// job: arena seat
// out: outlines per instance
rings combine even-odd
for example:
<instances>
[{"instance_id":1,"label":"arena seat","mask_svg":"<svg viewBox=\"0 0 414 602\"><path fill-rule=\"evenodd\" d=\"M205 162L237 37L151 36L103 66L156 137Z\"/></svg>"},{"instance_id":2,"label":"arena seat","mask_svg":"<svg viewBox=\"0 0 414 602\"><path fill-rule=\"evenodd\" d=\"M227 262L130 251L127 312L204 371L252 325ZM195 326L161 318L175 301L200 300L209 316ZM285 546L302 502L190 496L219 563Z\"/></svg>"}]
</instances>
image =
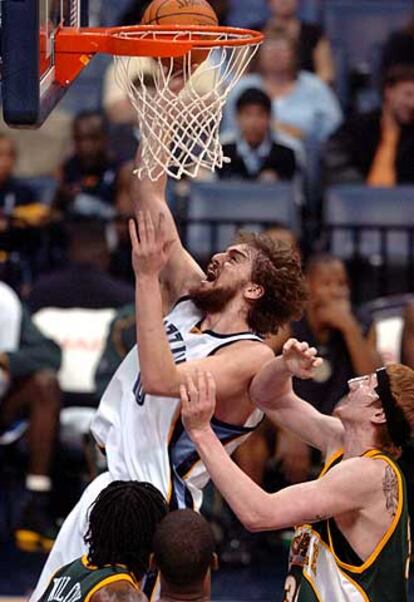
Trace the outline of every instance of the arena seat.
<instances>
[{"instance_id":1,"label":"arena seat","mask_svg":"<svg viewBox=\"0 0 414 602\"><path fill-rule=\"evenodd\" d=\"M372 54L378 46L384 43L390 33L405 26L413 14L413 4L411 0L394 0L390 2L386 0L360 0L356 2L352 0L332 0L324 3L324 26L327 36L333 44L339 45L346 50L349 68L363 68L370 64Z\"/></svg>"},{"instance_id":2,"label":"arena seat","mask_svg":"<svg viewBox=\"0 0 414 602\"><path fill-rule=\"evenodd\" d=\"M349 100L349 72L355 72L364 77L372 77L369 85L375 85L378 74L378 60L383 44L391 33L406 26L413 13L413 4L411 0L358 0L331 0L323 3L323 24L326 34L332 45L337 69L335 88L342 104L346 105ZM375 98L368 101L373 103Z\"/></svg>"},{"instance_id":3,"label":"arena seat","mask_svg":"<svg viewBox=\"0 0 414 602\"><path fill-rule=\"evenodd\" d=\"M321 231L325 249L347 262L353 286L354 301L358 302L367 301L376 297L407 292L411 289L414 276L414 186L401 186L393 188L372 188L361 185L343 185L327 188L324 199L324 213Z\"/></svg>"},{"instance_id":4,"label":"arena seat","mask_svg":"<svg viewBox=\"0 0 414 602\"><path fill-rule=\"evenodd\" d=\"M387 260L406 263L409 256L410 232L412 237L414 228L414 186L400 186L392 188L374 188L361 185L342 185L328 188L325 194L324 209L324 225L331 229L330 242L330 248L331 252L345 259L351 258L357 252L359 256L365 257L378 264ZM381 241L381 230L384 230L384 239Z\"/></svg>"},{"instance_id":5,"label":"arena seat","mask_svg":"<svg viewBox=\"0 0 414 602\"><path fill-rule=\"evenodd\" d=\"M189 251L199 256L204 256L226 247L231 243L238 229L261 230L276 222L280 222L297 231L299 220L295 186L289 183L265 184L252 183L244 181L227 181L225 182L193 182L190 187L189 200L187 204L185 220L186 224L186 244Z\"/></svg>"}]
</instances>

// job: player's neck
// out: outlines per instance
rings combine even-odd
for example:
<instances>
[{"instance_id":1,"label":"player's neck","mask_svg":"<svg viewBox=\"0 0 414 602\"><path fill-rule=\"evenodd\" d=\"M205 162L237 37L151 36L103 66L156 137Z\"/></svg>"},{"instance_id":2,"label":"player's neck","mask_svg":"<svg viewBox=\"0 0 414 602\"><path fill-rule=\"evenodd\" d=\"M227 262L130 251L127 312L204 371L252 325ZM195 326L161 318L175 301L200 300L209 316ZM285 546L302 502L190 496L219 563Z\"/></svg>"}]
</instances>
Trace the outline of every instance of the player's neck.
<instances>
[{"instance_id":1,"label":"player's neck","mask_svg":"<svg viewBox=\"0 0 414 602\"><path fill-rule=\"evenodd\" d=\"M209 599L203 595L197 594L175 594L169 595L167 594L162 596L159 600L159 602L205 602Z\"/></svg>"},{"instance_id":2,"label":"player's neck","mask_svg":"<svg viewBox=\"0 0 414 602\"><path fill-rule=\"evenodd\" d=\"M367 451L371 449L375 449L378 447L376 443L374 434L371 430L366 428L366 425L355 427L354 425L345 426L344 445L344 459L361 456Z\"/></svg>"},{"instance_id":3,"label":"player's neck","mask_svg":"<svg viewBox=\"0 0 414 602\"><path fill-rule=\"evenodd\" d=\"M210 598L202 591L182 593L176 593L168 590L166 591L162 591L160 597L159 602L205 602Z\"/></svg>"},{"instance_id":4,"label":"player's neck","mask_svg":"<svg viewBox=\"0 0 414 602\"><path fill-rule=\"evenodd\" d=\"M201 330L211 330L218 334L228 334L240 332L244 332L250 330L244 313L235 311L227 311L223 312L206 314L201 325Z\"/></svg>"}]
</instances>

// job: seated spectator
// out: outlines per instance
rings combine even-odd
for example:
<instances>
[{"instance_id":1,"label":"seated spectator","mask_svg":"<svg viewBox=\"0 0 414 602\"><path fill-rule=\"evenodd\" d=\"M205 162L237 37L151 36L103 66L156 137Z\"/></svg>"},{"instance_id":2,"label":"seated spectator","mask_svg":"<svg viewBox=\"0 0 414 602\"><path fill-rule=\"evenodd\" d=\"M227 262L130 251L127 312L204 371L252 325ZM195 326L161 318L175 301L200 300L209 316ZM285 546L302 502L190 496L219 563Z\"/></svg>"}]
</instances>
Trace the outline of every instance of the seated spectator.
<instances>
[{"instance_id":1,"label":"seated spectator","mask_svg":"<svg viewBox=\"0 0 414 602\"><path fill-rule=\"evenodd\" d=\"M296 141L295 148L303 149L302 142L323 142L337 129L343 118L339 103L331 89L314 74L299 70L296 42L284 31L277 30L268 34L258 53L257 71L242 78L231 94L225 108L223 131L235 130L235 104L238 97L246 88L257 87L266 91L272 101L273 115L273 131L283 140L282 135Z\"/></svg>"},{"instance_id":2,"label":"seated spectator","mask_svg":"<svg viewBox=\"0 0 414 602\"><path fill-rule=\"evenodd\" d=\"M414 66L396 66L387 73L384 79L381 109L369 113L356 115L347 120L331 138L326 145L324 162L327 184L364 183L370 186L390 187L395 185L413 183L414 179Z\"/></svg>"},{"instance_id":3,"label":"seated spectator","mask_svg":"<svg viewBox=\"0 0 414 602\"><path fill-rule=\"evenodd\" d=\"M36 258L41 244L42 234L39 228L47 223L49 218L49 208L43 204L39 203L34 190L14 177L15 166L17 157L15 142L6 135L0 133L0 250L7 254L11 252L17 252L24 267L30 271L30 279L36 271Z\"/></svg>"},{"instance_id":4,"label":"seated spectator","mask_svg":"<svg viewBox=\"0 0 414 602\"><path fill-rule=\"evenodd\" d=\"M106 341L105 347L96 369L95 375L96 395L100 399L116 370L124 358L136 343L136 326L135 307L132 303L119 309L116 314L110 325ZM164 314L168 313L170 309L168 304L167 295L164 293Z\"/></svg>"},{"instance_id":5,"label":"seated spectator","mask_svg":"<svg viewBox=\"0 0 414 602\"><path fill-rule=\"evenodd\" d=\"M288 33L297 42L298 50L298 61L300 69L306 70L316 73L321 80L328 84L332 84L335 76L335 68L330 44L319 25L300 21L297 13L298 9L298 0L268 0L268 5L271 15L265 26L265 31L270 31L275 28L279 27Z\"/></svg>"},{"instance_id":6,"label":"seated spectator","mask_svg":"<svg viewBox=\"0 0 414 602\"><path fill-rule=\"evenodd\" d=\"M305 341L311 346L316 347L319 356L324 359L322 366L317 370L313 379L305 380L294 379L294 387L298 394L316 406L318 410L326 414L331 414L336 404L347 392L347 381L352 378L372 372L381 365L381 359L376 348L376 340L375 327L370 316L365 315L352 308L350 300L350 287L345 266L341 260L328 254L312 255L307 263L305 271L308 288L309 298L305 316L297 322L292 322L289 328L279 336L274 350L278 353L284 343L290 336Z\"/></svg>"},{"instance_id":7,"label":"seated spectator","mask_svg":"<svg viewBox=\"0 0 414 602\"><path fill-rule=\"evenodd\" d=\"M136 343L136 329L135 306L132 303L118 310L110 326L106 342L105 348L97 366L95 374L95 381L97 397L100 399L111 379L121 362Z\"/></svg>"},{"instance_id":8,"label":"seated spectator","mask_svg":"<svg viewBox=\"0 0 414 602\"><path fill-rule=\"evenodd\" d=\"M385 75L390 68L399 65L409 65L414 66L414 15L404 29L395 32L391 34L384 46L381 64L381 73Z\"/></svg>"},{"instance_id":9,"label":"seated spectator","mask_svg":"<svg viewBox=\"0 0 414 602\"><path fill-rule=\"evenodd\" d=\"M72 116L59 104L51 113L41 127L36 130L19 128L9 128L0 115L0 132L13 140L17 149L16 175L20 178L46 176L52 176L67 156L68 148L70 144Z\"/></svg>"},{"instance_id":10,"label":"seated spectator","mask_svg":"<svg viewBox=\"0 0 414 602\"><path fill-rule=\"evenodd\" d=\"M231 159L231 163L224 163L223 167L218 171L218 176L223 179L234 178L256 180L266 182L274 182L280 180L289 180L293 178L295 171L295 156L292 150L274 141L271 130L272 114L272 103L266 93L259 89L249 88L241 94L236 103L236 118L238 129L236 133L223 139L223 151L225 156Z\"/></svg>"},{"instance_id":11,"label":"seated spectator","mask_svg":"<svg viewBox=\"0 0 414 602\"><path fill-rule=\"evenodd\" d=\"M413 369L414 369L414 301L406 306L403 316L403 328L401 348L401 361L406 365Z\"/></svg>"},{"instance_id":12,"label":"seated spectator","mask_svg":"<svg viewBox=\"0 0 414 602\"><path fill-rule=\"evenodd\" d=\"M61 356L59 347L40 333L33 323L14 292L8 286L0 282L0 445L7 445L13 443L24 433L28 420L28 462L26 478L26 491L22 513L18 521L15 537L18 547L26 551L50 551L57 530L51 518L50 497L52 486L50 472L58 427L60 404L60 395L57 384L56 373L60 366Z\"/></svg>"},{"instance_id":13,"label":"seated spectator","mask_svg":"<svg viewBox=\"0 0 414 602\"><path fill-rule=\"evenodd\" d=\"M107 272L109 264L109 253L106 238L105 225L101 222L85 219L78 219L69 223L67 227L69 242L69 265L59 270L41 276L35 284L28 300L31 310L35 312L42 308L47 307L67 308L78 307L93 309L116 308L134 301L134 289L125 283L110 276Z\"/></svg>"},{"instance_id":14,"label":"seated spectator","mask_svg":"<svg viewBox=\"0 0 414 602\"><path fill-rule=\"evenodd\" d=\"M298 238L291 228L281 222L275 222L271 227L267 229L265 233L269 236L274 240L279 240L295 249L301 255L299 242Z\"/></svg>"},{"instance_id":15,"label":"seated spectator","mask_svg":"<svg viewBox=\"0 0 414 602\"><path fill-rule=\"evenodd\" d=\"M161 587L159 602L174 602L188 600L195 602L207 601L211 599L211 570L217 568L217 558L214 552L214 538L211 528L205 519L199 514L189 509L185 509L171 512L157 525L153 541L153 554L151 558L151 568L159 570Z\"/></svg>"},{"instance_id":16,"label":"seated spectator","mask_svg":"<svg viewBox=\"0 0 414 602\"><path fill-rule=\"evenodd\" d=\"M147 598L141 590L140 583L148 568L154 532L157 524L168 513L168 506L160 492L150 483L131 481L114 481L101 491L90 511L88 529L84 539L88 549L87 554L75 560L57 571L48 587L38 601L76 600L76 602L103 602L103 600L137 602L146 602Z\"/></svg>"},{"instance_id":17,"label":"seated spectator","mask_svg":"<svg viewBox=\"0 0 414 602\"><path fill-rule=\"evenodd\" d=\"M54 202L55 209L64 214L91 216L106 218L112 217L114 210L115 192L114 187L117 168L115 161L111 158L108 146L106 121L104 115L96 111L85 111L76 116L73 123L74 154L65 162L61 168L58 176L60 184Z\"/></svg>"}]
</instances>

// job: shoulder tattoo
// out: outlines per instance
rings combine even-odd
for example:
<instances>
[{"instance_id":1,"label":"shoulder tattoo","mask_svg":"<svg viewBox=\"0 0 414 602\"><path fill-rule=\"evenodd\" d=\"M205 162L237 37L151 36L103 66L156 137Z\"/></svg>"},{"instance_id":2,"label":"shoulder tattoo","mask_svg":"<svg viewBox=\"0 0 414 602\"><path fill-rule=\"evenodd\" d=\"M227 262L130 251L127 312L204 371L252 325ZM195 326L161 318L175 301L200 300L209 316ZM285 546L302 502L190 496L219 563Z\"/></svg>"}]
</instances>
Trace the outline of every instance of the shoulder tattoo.
<instances>
[{"instance_id":1,"label":"shoulder tattoo","mask_svg":"<svg viewBox=\"0 0 414 602\"><path fill-rule=\"evenodd\" d=\"M398 481L395 472L391 466L387 465L385 469L385 472L383 480L383 490L385 498L386 508L389 513L393 516L395 516L397 510L398 504Z\"/></svg>"}]
</instances>

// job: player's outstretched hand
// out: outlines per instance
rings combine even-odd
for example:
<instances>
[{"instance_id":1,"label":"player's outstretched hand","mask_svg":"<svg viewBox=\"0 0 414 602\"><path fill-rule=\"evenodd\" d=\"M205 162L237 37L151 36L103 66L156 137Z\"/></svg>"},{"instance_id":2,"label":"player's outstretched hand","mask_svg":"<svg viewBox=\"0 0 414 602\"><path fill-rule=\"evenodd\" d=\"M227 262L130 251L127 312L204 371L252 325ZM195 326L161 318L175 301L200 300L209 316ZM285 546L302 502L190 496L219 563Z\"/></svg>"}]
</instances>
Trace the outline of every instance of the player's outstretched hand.
<instances>
[{"instance_id":1,"label":"player's outstretched hand","mask_svg":"<svg viewBox=\"0 0 414 602\"><path fill-rule=\"evenodd\" d=\"M302 379L308 379L313 377L316 368L320 366L323 362L322 358L317 358L317 350L313 347L309 347L308 343L304 342L299 342L297 339L291 338L283 345L283 358L287 369L292 375Z\"/></svg>"},{"instance_id":2,"label":"player's outstretched hand","mask_svg":"<svg viewBox=\"0 0 414 602\"><path fill-rule=\"evenodd\" d=\"M137 276L150 275L158 275L165 266L168 260L173 242L167 240L164 214L160 213L158 224L155 226L150 212L137 211L137 221L129 220L129 230L132 247L132 262L134 271Z\"/></svg>"},{"instance_id":3,"label":"player's outstretched hand","mask_svg":"<svg viewBox=\"0 0 414 602\"><path fill-rule=\"evenodd\" d=\"M216 385L212 374L207 372L198 371L194 382L190 376L187 376L185 385L180 385L181 409L181 415L184 426L190 438L194 440L202 432L210 429L210 422L215 410L216 402Z\"/></svg>"}]
</instances>

